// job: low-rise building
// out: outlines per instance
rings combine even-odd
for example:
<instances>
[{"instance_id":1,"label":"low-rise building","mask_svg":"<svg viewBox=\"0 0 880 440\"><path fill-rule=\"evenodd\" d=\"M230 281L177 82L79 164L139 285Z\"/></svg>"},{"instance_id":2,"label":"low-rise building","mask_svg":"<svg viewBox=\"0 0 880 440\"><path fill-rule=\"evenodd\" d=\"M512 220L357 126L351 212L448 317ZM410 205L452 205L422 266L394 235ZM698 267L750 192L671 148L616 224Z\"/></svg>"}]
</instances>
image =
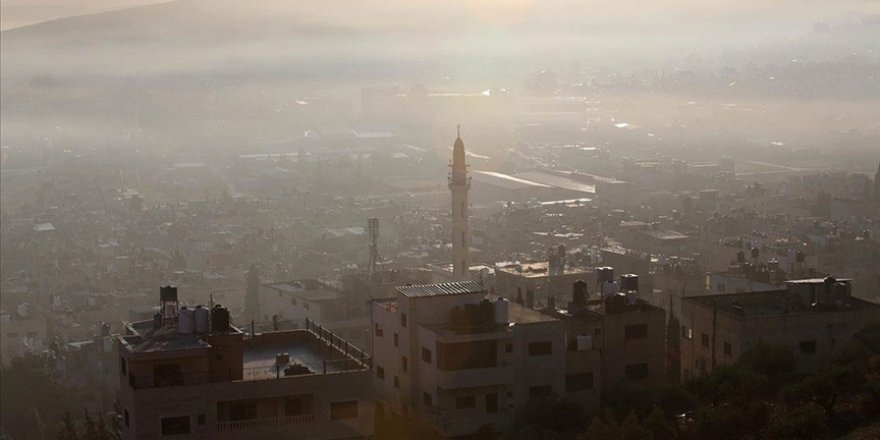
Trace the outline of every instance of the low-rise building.
<instances>
[{"instance_id":1,"label":"low-rise building","mask_svg":"<svg viewBox=\"0 0 880 440\"><path fill-rule=\"evenodd\" d=\"M499 298L488 296L484 287L472 280L446 283L397 287L397 298L375 301L372 306L374 375L378 397L383 402L377 412L417 413L441 435L453 437L488 431L498 431L512 426L515 416L530 398L566 395L564 328L561 321L539 311Z\"/></svg>"},{"instance_id":2,"label":"low-rise building","mask_svg":"<svg viewBox=\"0 0 880 440\"><path fill-rule=\"evenodd\" d=\"M162 310L153 320L126 324L126 334L118 337L120 393L119 404L123 419L122 439L180 438L197 439L286 439L291 438L330 439L369 438L373 433L373 408L369 356L326 329L307 320L305 329L246 335L230 323L228 310L218 306L211 310L177 308L177 291L172 287L162 287Z\"/></svg>"},{"instance_id":3,"label":"low-rise building","mask_svg":"<svg viewBox=\"0 0 880 440\"><path fill-rule=\"evenodd\" d=\"M682 302L681 333L681 365L683 378L707 373L719 366L736 362L742 354L760 342L790 346L797 358L797 370L804 372L814 371L826 365L833 351L847 342L868 323L880 321L880 305L851 296L851 280L828 278L787 281L786 287L777 290L691 297L684 298Z\"/></svg>"}]
</instances>

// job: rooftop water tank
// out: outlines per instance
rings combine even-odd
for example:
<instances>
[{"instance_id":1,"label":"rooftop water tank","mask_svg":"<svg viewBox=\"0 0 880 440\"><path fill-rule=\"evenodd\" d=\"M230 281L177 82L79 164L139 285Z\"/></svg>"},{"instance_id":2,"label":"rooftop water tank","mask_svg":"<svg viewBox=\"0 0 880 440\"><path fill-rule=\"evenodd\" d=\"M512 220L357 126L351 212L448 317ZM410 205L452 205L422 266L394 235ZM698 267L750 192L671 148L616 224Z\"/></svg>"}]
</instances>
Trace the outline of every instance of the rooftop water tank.
<instances>
[{"instance_id":1,"label":"rooftop water tank","mask_svg":"<svg viewBox=\"0 0 880 440\"><path fill-rule=\"evenodd\" d=\"M211 311L211 331L215 333L224 333L230 331L230 317L228 309L217 304Z\"/></svg>"},{"instance_id":2,"label":"rooftop water tank","mask_svg":"<svg viewBox=\"0 0 880 440\"><path fill-rule=\"evenodd\" d=\"M209 313L207 309L200 305L195 308L194 312L195 324L195 332L199 334L204 334L208 332L209 328Z\"/></svg>"},{"instance_id":3,"label":"rooftop water tank","mask_svg":"<svg viewBox=\"0 0 880 440\"><path fill-rule=\"evenodd\" d=\"M509 305L508 301L504 298L499 298L493 303L494 313L494 320L495 324L502 325L507 325L509 320Z\"/></svg>"},{"instance_id":4,"label":"rooftop water tank","mask_svg":"<svg viewBox=\"0 0 880 440\"><path fill-rule=\"evenodd\" d=\"M607 267L600 267L596 269L597 273L597 281L600 285L605 283L614 281L614 268L605 266Z\"/></svg>"},{"instance_id":5,"label":"rooftop water tank","mask_svg":"<svg viewBox=\"0 0 880 440\"><path fill-rule=\"evenodd\" d=\"M620 287L621 291L626 292L638 292L638 275L634 274L626 274L620 276Z\"/></svg>"},{"instance_id":6,"label":"rooftop water tank","mask_svg":"<svg viewBox=\"0 0 880 440\"><path fill-rule=\"evenodd\" d=\"M178 327L180 334L193 334L195 330L194 311L186 307L180 308Z\"/></svg>"}]
</instances>

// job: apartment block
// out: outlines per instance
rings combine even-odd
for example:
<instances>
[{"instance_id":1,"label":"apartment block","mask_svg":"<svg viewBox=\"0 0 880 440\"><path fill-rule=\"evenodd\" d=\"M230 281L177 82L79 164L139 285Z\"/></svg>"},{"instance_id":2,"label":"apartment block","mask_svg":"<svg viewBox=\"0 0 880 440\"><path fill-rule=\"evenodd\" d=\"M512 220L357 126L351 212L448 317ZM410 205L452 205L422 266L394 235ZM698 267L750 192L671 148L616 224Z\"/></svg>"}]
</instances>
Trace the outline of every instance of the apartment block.
<instances>
[{"instance_id":1,"label":"apartment block","mask_svg":"<svg viewBox=\"0 0 880 440\"><path fill-rule=\"evenodd\" d=\"M176 288L164 286L161 290L161 311L150 321L126 323L126 334L118 337L120 393L119 404L123 419L123 438L140 440L173 438L200 439L345 439L368 438L373 434L374 407L369 357L326 328L306 319L305 329L247 335L230 323L228 311L224 307L190 309L178 306Z\"/></svg>"},{"instance_id":2,"label":"apartment block","mask_svg":"<svg viewBox=\"0 0 880 440\"><path fill-rule=\"evenodd\" d=\"M834 350L852 339L853 335L869 323L880 321L880 305L851 296L851 280L828 277L787 281L785 288L775 290L683 298L682 304L681 351L682 373L684 378L707 373L719 366L736 362L743 353L759 342L790 346L797 357L797 370L803 372L814 371L826 365Z\"/></svg>"},{"instance_id":3,"label":"apartment block","mask_svg":"<svg viewBox=\"0 0 880 440\"><path fill-rule=\"evenodd\" d=\"M372 306L374 376L379 404L376 411L419 414L441 434L450 437L469 435L482 430L499 431L512 425L516 413L522 409L528 399L551 395L566 396L564 328L560 320L538 311L497 297L489 296L483 286L473 280L447 283L397 287L396 298L375 301Z\"/></svg>"}]
</instances>

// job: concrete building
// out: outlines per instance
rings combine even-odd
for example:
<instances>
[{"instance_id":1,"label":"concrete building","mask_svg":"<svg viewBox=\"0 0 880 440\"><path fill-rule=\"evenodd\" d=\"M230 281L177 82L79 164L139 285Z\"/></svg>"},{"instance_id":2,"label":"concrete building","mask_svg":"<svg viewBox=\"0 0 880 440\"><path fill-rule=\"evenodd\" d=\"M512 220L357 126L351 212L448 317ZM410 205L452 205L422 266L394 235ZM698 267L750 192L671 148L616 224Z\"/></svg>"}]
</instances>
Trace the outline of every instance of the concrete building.
<instances>
[{"instance_id":1,"label":"concrete building","mask_svg":"<svg viewBox=\"0 0 880 440\"><path fill-rule=\"evenodd\" d=\"M598 398L599 387L611 387L623 381L658 383L666 378L666 315L664 310L651 305L638 297L638 286L628 281L635 279L630 275L624 275L619 283L613 283L614 287L623 286L623 290L611 292L606 288L604 298L590 298L586 281L580 280L573 284L572 299L565 308L552 308L552 314L562 320L565 326L567 354L566 358L567 376L588 373L592 375L596 384L593 390ZM578 401L590 397L571 395L572 400ZM587 399L585 406L589 411L591 402Z\"/></svg>"},{"instance_id":2,"label":"concrete building","mask_svg":"<svg viewBox=\"0 0 880 440\"><path fill-rule=\"evenodd\" d=\"M247 335L229 323L229 311L219 306L212 310L178 308L176 288L162 287L162 311L149 321L126 323L126 335L118 337L120 393L119 404L123 419L122 439L180 438L197 439L287 439L291 438L332 439L367 438L373 434L373 408L369 357L325 328L307 320L306 329Z\"/></svg>"},{"instance_id":3,"label":"concrete building","mask_svg":"<svg viewBox=\"0 0 880 440\"><path fill-rule=\"evenodd\" d=\"M263 284L259 285L259 301L263 322L276 321L290 321L300 326L306 319L320 323L349 341L361 347L365 347L369 322L367 303L365 298L353 296L317 280L305 279Z\"/></svg>"},{"instance_id":4,"label":"concrete building","mask_svg":"<svg viewBox=\"0 0 880 440\"><path fill-rule=\"evenodd\" d=\"M481 285L472 281L398 287L396 298L374 302L372 307L374 372L377 396L383 403L377 408L378 412L417 413L440 434L449 437L468 435L483 430L499 431L512 425L516 413L522 409L528 399L551 395L564 396L566 392L564 331L562 322L546 314L499 298L489 297Z\"/></svg>"},{"instance_id":5,"label":"concrete building","mask_svg":"<svg viewBox=\"0 0 880 440\"><path fill-rule=\"evenodd\" d=\"M11 313L0 311L0 336L3 340L0 344L0 361L4 366L9 365L14 358L20 357L30 354L36 354L42 352L48 333L48 322L44 314L29 303L22 303L17 306L15 311Z\"/></svg>"},{"instance_id":6,"label":"concrete building","mask_svg":"<svg viewBox=\"0 0 880 440\"><path fill-rule=\"evenodd\" d=\"M682 302L681 333L681 364L683 378L707 373L719 366L736 362L742 354L759 342L790 346L797 357L797 370L804 372L814 371L825 365L834 349L843 345L868 323L880 320L880 306L850 295L851 290L850 279L820 278L788 281L785 288L775 290L721 295L710 295L684 298Z\"/></svg>"},{"instance_id":7,"label":"concrete building","mask_svg":"<svg viewBox=\"0 0 880 440\"><path fill-rule=\"evenodd\" d=\"M460 129L454 144L452 169L450 173L448 186L452 193L452 211L453 231L452 244L453 250L452 254L454 271L455 276L460 280L468 278L468 269L470 265L470 256L469 252L470 242L470 231L468 225L469 208L468 201L468 192L472 181L468 176L464 145L460 135Z\"/></svg>"},{"instance_id":8,"label":"concrete building","mask_svg":"<svg viewBox=\"0 0 880 440\"><path fill-rule=\"evenodd\" d=\"M571 292L571 287L577 280L583 280L595 286L596 272L591 268L580 267L567 263L565 246L561 245L550 250L547 261L530 263L508 262L500 262L495 264L495 293L514 301L520 296L525 305L530 307L537 306L542 307L549 303L551 297L560 300Z\"/></svg>"}]
</instances>

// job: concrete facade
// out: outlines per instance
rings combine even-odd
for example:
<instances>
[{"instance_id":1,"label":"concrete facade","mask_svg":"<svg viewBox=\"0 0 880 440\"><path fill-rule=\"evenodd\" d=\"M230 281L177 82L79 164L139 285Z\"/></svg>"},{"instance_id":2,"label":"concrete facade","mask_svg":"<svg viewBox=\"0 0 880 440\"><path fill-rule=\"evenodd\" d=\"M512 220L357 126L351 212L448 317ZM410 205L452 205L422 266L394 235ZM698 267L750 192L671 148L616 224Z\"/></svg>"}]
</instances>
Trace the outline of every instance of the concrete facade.
<instances>
[{"instance_id":1,"label":"concrete facade","mask_svg":"<svg viewBox=\"0 0 880 440\"><path fill-rule=\"evenodd\" d=\"M681 353L682 376L686 379L695 375L705 374L720 366L736 362L744 352L760 342L790 346L797 359L797 370L801 372L814 371L825 366L834 350L852 339L853 335L870 322L880 321L880 306L849 295L849 280L835 280L827 286L825 279L788 281L786 288L777 290L684 298L682 302Z\"/></svg>"},{"instance_id":2,"label":"concrete facade","mask_svg":"<svg viewBox=\"0 0 880 440\"><path fill-rule=\"evenodd\" d=\"M441 434L450 437L472 434L482 429L498 431L511 426L515 415L532 396L565 396L565 348L562 322L538 311L501 299L487 298L486 291L476 282L455 282L441 284L399 287L396 300L377 301L373 305L373 338L374 378L378 398L383 402L383 411L419 414ZM463 328L452 320L453 309L460 310L465 307L477 307L485 300L483 307L491 307L491 319L480 321L477 327Z\"/></svg>"},{"instance_id":3,"label":"concrete facade","mask_svg":"<svg viewBox=\"0 0 880 440\"><path fill-rule=\"evenodd\" d=\"M369 356L326 329L307 320L306 329L246 335L233 326L214 325L208 332L188 332L184 323L169 316L162 319L127 324L127 334L117 338L119 357L119 405L123 420L122 439L184 438L191 439L326 439L369 438L373 433L374 408Z\"/></svg>"}]
</instances>

